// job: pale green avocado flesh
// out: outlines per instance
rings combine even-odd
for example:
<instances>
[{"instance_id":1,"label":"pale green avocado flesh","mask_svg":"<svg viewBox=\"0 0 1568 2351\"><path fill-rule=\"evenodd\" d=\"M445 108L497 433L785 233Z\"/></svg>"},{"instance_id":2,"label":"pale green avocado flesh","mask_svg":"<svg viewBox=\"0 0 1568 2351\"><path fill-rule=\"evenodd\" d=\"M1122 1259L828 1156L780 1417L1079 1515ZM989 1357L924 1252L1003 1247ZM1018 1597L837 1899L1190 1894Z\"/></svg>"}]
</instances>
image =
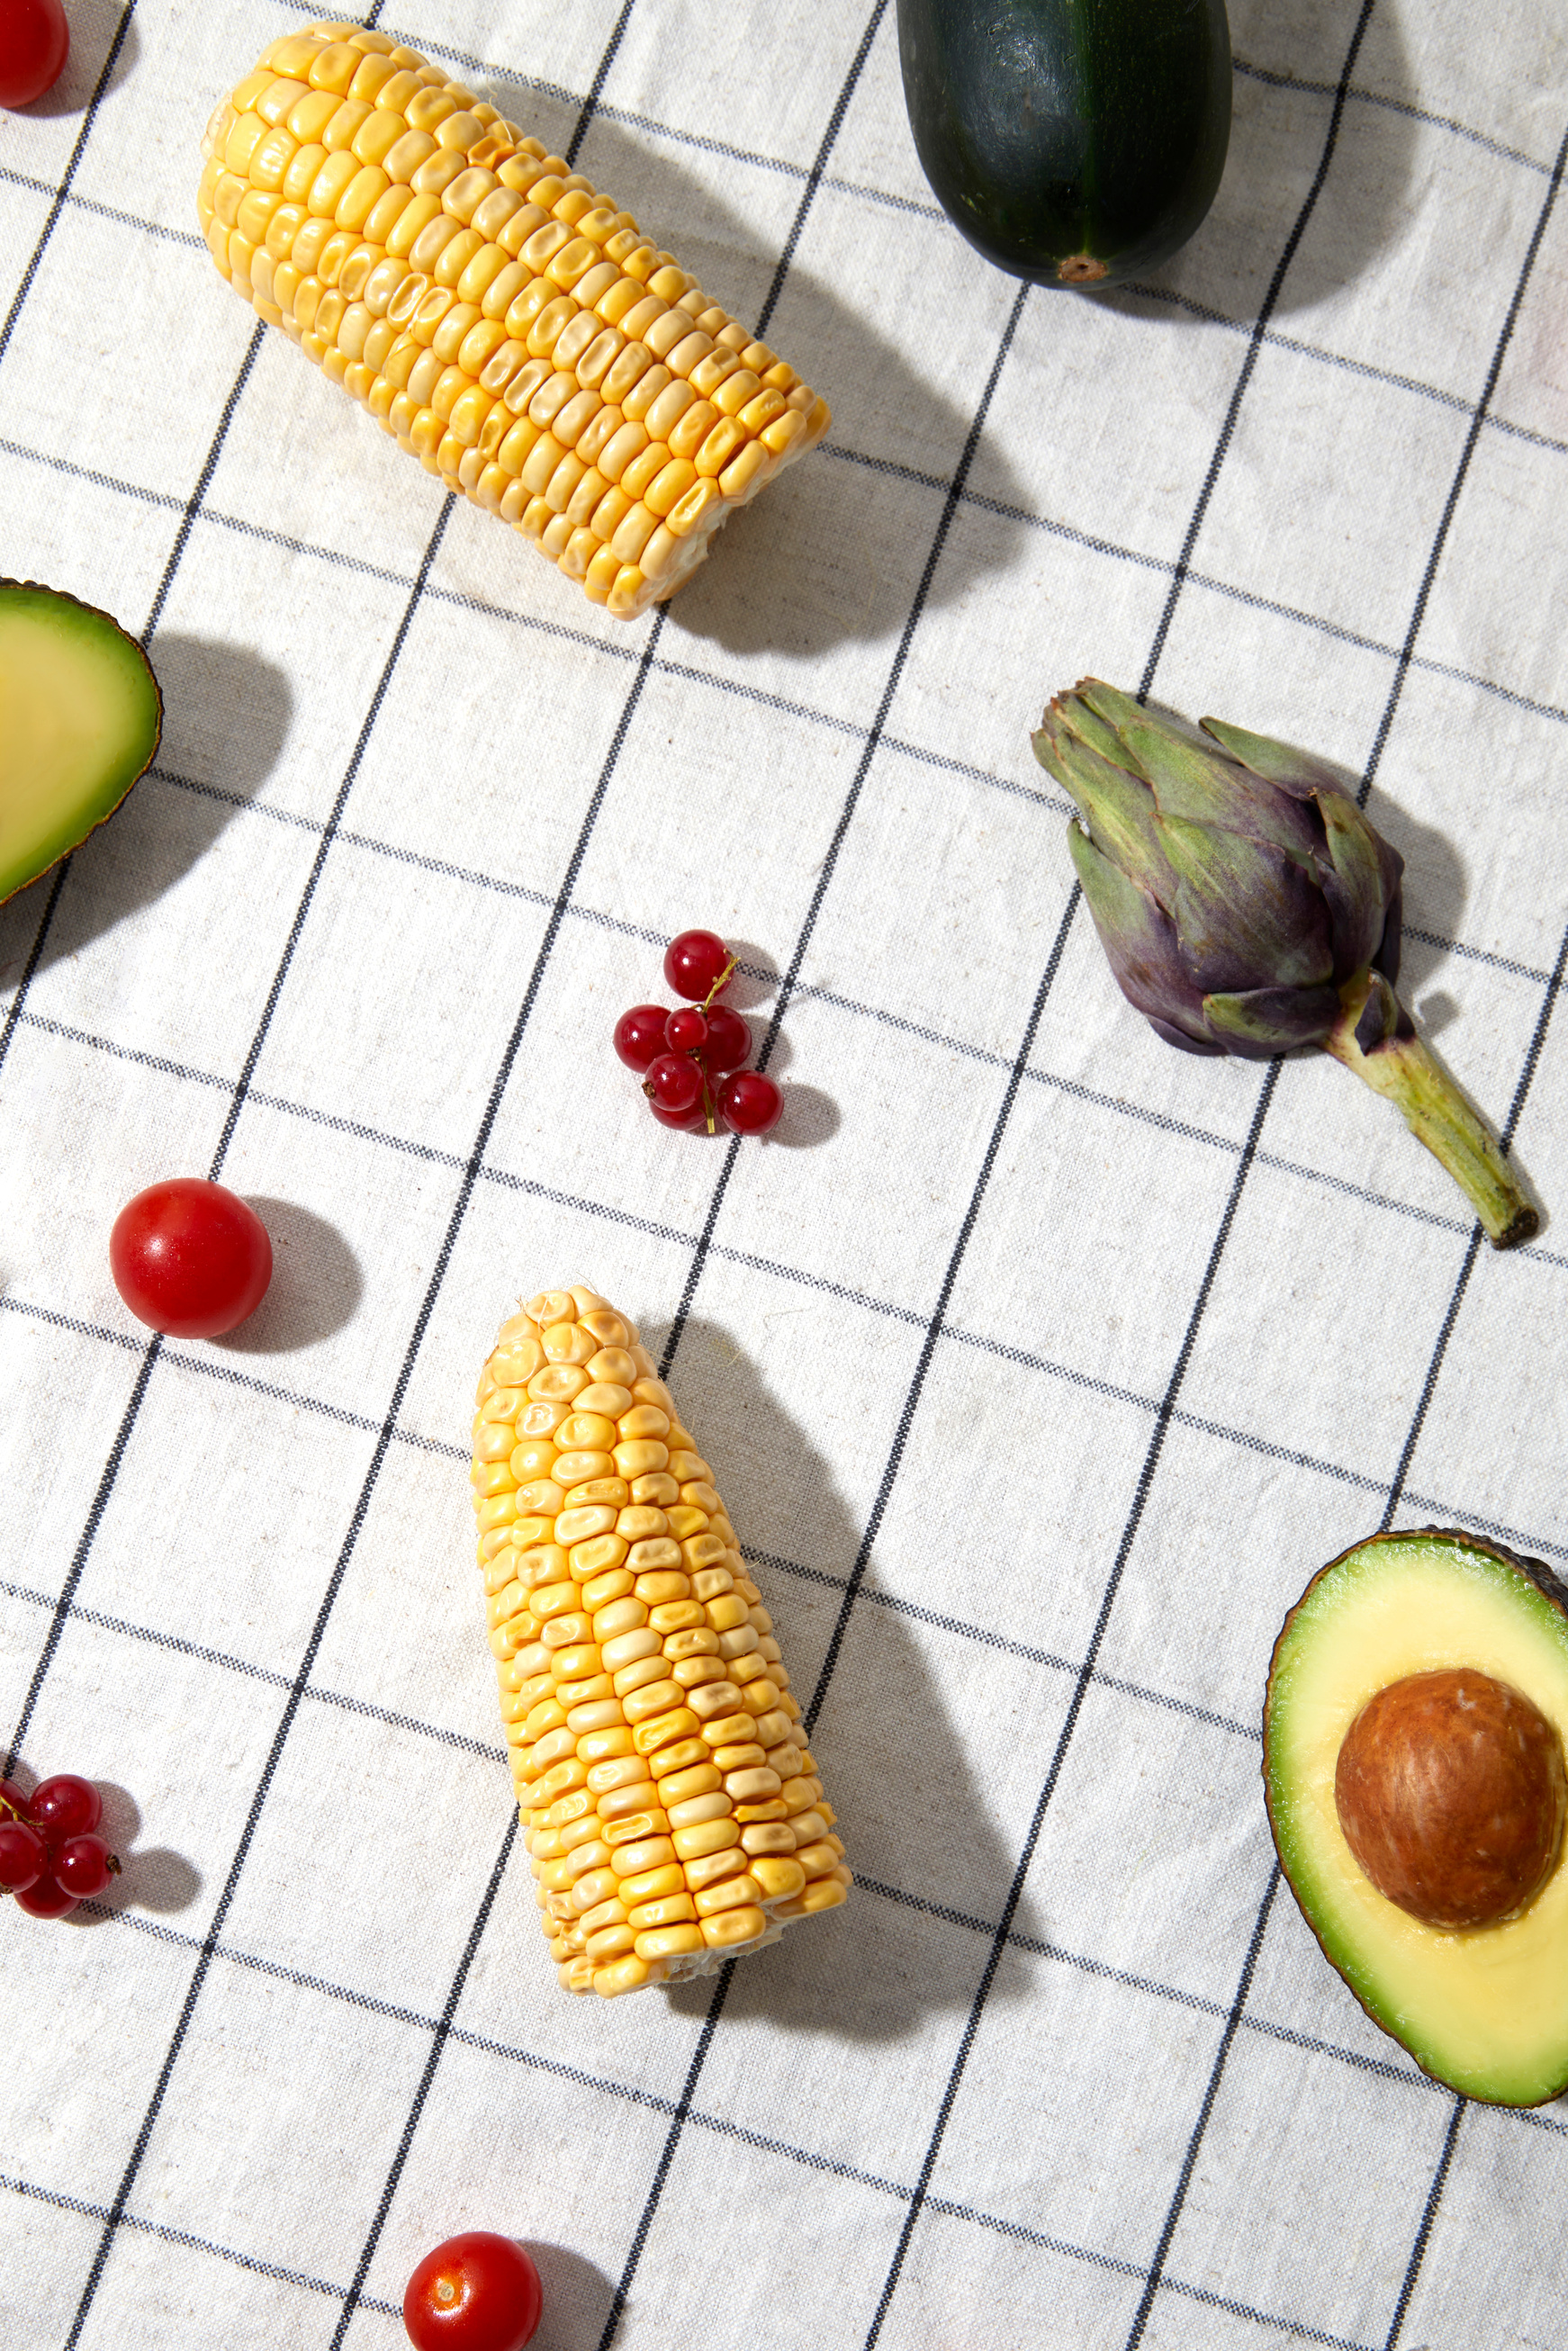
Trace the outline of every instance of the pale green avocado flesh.
<instances>
[{"instance_id":1,"label":"pale green avocado flesh","mask_svg":"<svg viewBox=\"0 0 1568 2351\"><path fill-rule=\"evenodd\" d=\"M153 674L141 649L109 615L68 595L36 584L0 580L0 902L40 876L111 813L154 756L161 731L161 701Z\"/></svg>"},{"instance_id":2,"label":"pale green avocado flesh","mask_svg":"<svg viewBox=\"0 0 1568 2351\"><path fill-rule=\"evenodd\" d=\"M1339 1748L1354 1717L1376 1691L1409 1675L1448 1667L1475 1667L1526 1694L1555 1727L1568 1749L1568 1614L1554 1594L1568 1596L1549 1572L1483 1539L1448 1531L1373 1537L1322 1570L1288 1618L1275 1648L1264 1714L1264 1774L1270 1815L1283 1872L1323 1950L1371 2016L1431 2074L1471 2098L1518 2106L1539 2105L1568 2088L1568 1865L1562 1861L1522 1914L1491 1926L1450 1932L1427 1926L1385 1899L1356 1863L1340 1827L1333 1790Z\"/></svg>"}]
</instances>

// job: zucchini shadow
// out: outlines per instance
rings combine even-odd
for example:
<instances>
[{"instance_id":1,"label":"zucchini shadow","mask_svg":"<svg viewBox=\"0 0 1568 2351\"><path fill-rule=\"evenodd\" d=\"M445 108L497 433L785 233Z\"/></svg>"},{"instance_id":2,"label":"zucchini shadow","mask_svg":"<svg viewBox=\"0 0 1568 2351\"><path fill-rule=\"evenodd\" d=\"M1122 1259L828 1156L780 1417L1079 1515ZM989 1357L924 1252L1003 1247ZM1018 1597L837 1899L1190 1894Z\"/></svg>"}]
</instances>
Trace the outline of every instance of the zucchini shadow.
<instances>
[{"instance_id":1,"label":"zucchini shadow","mask_svg":"<svg viewBox=\"0 0 1568 2351\"><path fill-rule=\"evenodd\" d=\"M821 447L781 476L717 535L708 559L668 603L670 624L739 656L770 651L809 661L846 642L896 641L907 619L972 418L915 373L904 356L826 283L795 261L767 339L831 405L835 420ZM576 165L626 209L743 324L759 318L774 279L780 237L799 202L804 178L759 161L732 165L688 149L706 176L675 161L669 141L595 115ZM936 607L961 600L981 572L1008 566L1019 524L997 512L984 531L950 534L926 593ZM560 151L572 135L579 107L557 92L495 82L492 101L529 133ZM779 236L771 236L723 202L727 169L779 188ZM1028 504L999 452L988 444L988 486L1000 507ZM991 353L988 345L973 366L977 396Z\"/></svg>"},{"instance_id":2,"label":"zucchini shadow","mask_svg":"<svg viewBox=\"0 0 1568 2351\"><path fill-rule=\"evenodd\" d=\"M1173 305L1210 312L1218 322L1249 327L1259 315L1290 236L1314 185L1333 121L1338 84L1356 20L1357 0L1230 0L1234 107L1229 154L1215 204L1189 243L1145 280L1092 298L1169 316ZM1420 123L1397 13L1387 0L1378 0L1366 26L1338 125L1332 159L1282 281L1273 319L1328 304L1391 252L1418 224L1410 199ZM1467 273L1473 258L1458 245L1469 219L1463 205L1451 205L1455 272Z\"/></svg>"},{"instance_id":3,"label":"zucchini shadow","mask_svg":"<svg viewBox=\"0 0 1568 2351\"><path fill-rule=\"evenodd\" d=\"M970 1644L896 1603L873 1562L849 1619L819 1718L814 1751L857 1884L845 1906L788 1928L780 1943L737 1966L725 2004L726 2020L765 2019L775 2028L824 2041L883 2045L918 2035L933 2013L967 2014L988 1961L1017 1862L1023 1824L999 1828L975 1770L985 1746L960 1737L937 1676L942 1652ZM695 1319L685 1323L673 1377L692 1415L770 1614L800 1704L809 1702L828 1652L862 1534L822 1457L768 1391L756 1367L717 1325ZM1040 1667L1042 1780L1062 1696L1061 1678ZM700 2019L714 1994L709 1978L674 1988L665 1995L678 2012ZM1027 1886L1011 1923L1014 1934L1044 1939ZM667 1334L651 1317L643 1336L657 1359ZM993 2002L1009 1999L1005 1969L991 1991Z\"/></svg>"}]
</instances>

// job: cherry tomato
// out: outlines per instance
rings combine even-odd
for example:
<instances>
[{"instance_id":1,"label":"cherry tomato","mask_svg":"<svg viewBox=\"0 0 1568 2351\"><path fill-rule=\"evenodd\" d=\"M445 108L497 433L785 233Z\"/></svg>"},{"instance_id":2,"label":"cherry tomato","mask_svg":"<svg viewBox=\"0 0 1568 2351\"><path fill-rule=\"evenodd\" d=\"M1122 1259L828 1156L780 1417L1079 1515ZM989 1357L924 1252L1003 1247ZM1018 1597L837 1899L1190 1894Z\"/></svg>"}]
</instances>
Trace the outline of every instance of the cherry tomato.
<instances>
[{"instance_id":1,"label":"cherry tomato","mask_svg":"<svg viewBox=\"0 0 1568 2351\"><path fill-rule=\"evenodd\" d=\"M488 2231L470 2231L446 2241L423 2258L411 2276L403 2300L404 2326L417 2351L522 2351L538 2326L542 2296L538 2273L528 2252L513 2240Z\"/></svg>"},{"instance_id":2,"label":"cherry tomato","mask_svg":"<svg viewBox=\"0 0 1568 2351\"><path fill-rule=\"evenodd\" d=\"M272 1249L267 1231L251 1208L233 1192L204 1179L187 1177L160 1182L134 1196L116 1217L110 1241L110 1268L118 1291L131 1312L155 1330L180 1338L210 1338L233 1329L254 1311L267 1290L272 1271Z\"/></svg>"},{"instance_id":3,"label":"cherry tomato","mask_svg":"<svg viewBox=\"0 0 1568 2351\"><path fill-rule=\"evenodd\" d=\"M65 66L69 47L68 26L59 0L0 0L0 108L16 109L28 104L52 87Z\"/></svg>"}]
</instances>

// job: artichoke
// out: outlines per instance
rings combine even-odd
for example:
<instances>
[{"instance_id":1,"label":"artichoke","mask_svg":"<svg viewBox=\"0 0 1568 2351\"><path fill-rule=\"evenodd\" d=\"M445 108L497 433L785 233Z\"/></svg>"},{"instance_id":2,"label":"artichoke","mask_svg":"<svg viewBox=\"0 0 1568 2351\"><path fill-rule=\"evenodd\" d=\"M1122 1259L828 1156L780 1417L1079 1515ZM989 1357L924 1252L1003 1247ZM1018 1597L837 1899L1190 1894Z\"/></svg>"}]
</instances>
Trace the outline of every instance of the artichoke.
<instances>
[{"instance_id":1,"label":"artichoke","mask_svg":"<svg viewBox=\"0 0 1568 2351\"><path fill-rule=\"evenodd\" d=\"M1069 849L1103 945L1123 992L1165 1040L1186 1051L1267 1059L1296 1047L1322 1047L1400 1108L1409 1125L1461 1185L1495 1246L1506 1247L1531 1237L1540 1222L1492 1136L1420 1040L1396 992L1401 935L1403 859L1380 837L1327 766L1308 754L1207 717L1197 729L1093 679L1052 700L1032 746L1040 763L1071 795L1082 813L1069 824Z\"/></svg>"}]
</instances>

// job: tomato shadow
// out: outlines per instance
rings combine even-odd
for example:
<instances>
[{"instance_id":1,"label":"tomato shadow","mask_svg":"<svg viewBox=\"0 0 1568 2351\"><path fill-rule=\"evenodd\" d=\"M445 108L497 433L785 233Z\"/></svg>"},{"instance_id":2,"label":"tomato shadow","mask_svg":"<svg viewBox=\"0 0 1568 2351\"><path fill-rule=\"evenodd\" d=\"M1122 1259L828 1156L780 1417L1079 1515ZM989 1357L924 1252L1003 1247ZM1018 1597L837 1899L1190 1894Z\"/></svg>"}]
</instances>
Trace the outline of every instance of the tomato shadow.
<instances>
[{"instance_id":1,"label":"tomato shadow","mask_svg":"<svg viewBox=\"0 0 1568 2351\"><path fill-rule=\"evenodd\" d=\"M153 637L151 655L163 699L163 733L156 759L112 816L75 850L38 958L46 970L137 917L184 882L237 815L246 810L282 755L292 707L292 690L285 673L246 649L170 631ZM53 868L0 908L0 979L18 977L31 954L55 882Z\"/></svg>"},{"instance_id":2,"label":"tomato shadow","mask_svg":"<svg viewBox=\"0 0 1568 2351\"><path fill-rule=\"evenodd\" d=\"M737 1965L724 2004L726 2020L758 2019L803 2041L883 2046L915 2036L932 2011L967 2014L988 1959L1019 1856L998 1830L934 1665L937 1649L880 1580L874 1551L846 1621L839 1622L862 1530L837 1489L831 1468L768 1389L753 1363L719 1325L694 1317L685 1324L672 1377L726 1499L803 1708L822 1685L813 1749L857 1884L843 1906L787 1928L780 1942ZM707 2014L715 1982L710 1977L671 1988L664 1996L676 2012L698 2022ZM1015 1936L1045 1936L1027 1886L1011 1922ZM658 1359L666 1335L651 1315L642 1335ZM1010 1999L1005 1970L991 1998Z\"/></svg>"},{"instance_id":3,"label":"tomato shadow","mask_svg":"<svg viewBox=\"0 0 1568 2351\"><path fill-rule=\"evenodd\" d=\"M350 1321L363 1295L363 1271L350 1244L332 1224L297 1202L250 1195L248 1202L267 1229L273 1245L273 1275L266 1296L248 1320L211 1343L235 1354L286 1353L308 1348L332 1335Z\"/></svg>"},{"instance_id":4,"label":"tomato shadow","mask_svg":"<svg viewBox=\"0 0 1568 2351\"><path fill-rule=\"evenodd\" d=\"M89 103L123 11L119 0L73 0L68 12L71 44L66 64L56 84L28 106L16 110L22 120L82 115ZM133 16L126 26L107 89L117 89L129 77L137 63L140 47L140 33Z\"/></svg>"},{"instance_id":5,"label":"tomato shadow","mask_svg":"<svg viewBox=\"0 0 1568 2351\"><path fill-rule=\"evenodd\" d=\"M530 2340L530 2351L581 2351L601 2340L614 2299L615 2286L594 2263L574 2251L551 2243L523 2240L538 2272L542 2291L542 2312L538 2329Z\"/></svg>"}]
</instances>

